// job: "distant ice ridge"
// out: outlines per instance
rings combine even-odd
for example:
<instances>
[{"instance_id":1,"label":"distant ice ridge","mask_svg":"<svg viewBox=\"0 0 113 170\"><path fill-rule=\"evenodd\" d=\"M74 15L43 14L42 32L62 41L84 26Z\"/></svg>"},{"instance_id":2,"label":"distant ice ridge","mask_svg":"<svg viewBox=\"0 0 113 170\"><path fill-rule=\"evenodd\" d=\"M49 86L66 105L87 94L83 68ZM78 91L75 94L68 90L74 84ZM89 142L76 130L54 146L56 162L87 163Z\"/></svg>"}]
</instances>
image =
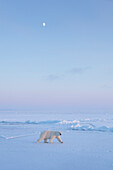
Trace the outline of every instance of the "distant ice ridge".
<instances>
[{"instance_id":1,"label":"distant ice ridge","mask_svg":"<svg viewBox=\"0 0 113 170\"><path fill-rule=\"evenodd\" d=\"M23 121L4 121L6 120L0 121L0 125L4 126L5 125L24 125L22 126L27 125L46 125L48 129L48 126L55 129L59 128L60 129L64 130L68 129L68 130L85 131L92 131L109 132L113 132L113 119L93 119L85 118L87 119L73 120L55 120L39 121L29 121L31 120Z\"/></svg>"},{"instance_id":2,"label":"distant ice ridge","mask_svg":"<svg viewBox=\"0 0 113 170\"><path fill-rule=\"evenodd\" d=\"M80 121L78 120L74 120L72 121L68 120L64 120L58 123L61 124L73 124L80 123Z\"/></svg>"},{"instance_id":3,"label":"distant ice ridge","mask_svg":"<svg viewBox=\"0 0 113 170\"><path fill-rule=\"evenodd\" d=\"M0 124L5 125L22 125L33 124L31 125L35 124L33 125L40 124L55 124L61 122L57 120L51 120L53 121L50 120L46 121L42 121L36 122L38 121L32 121L28 120L24 122L16 121L0 121Z\"/></svg>"},{"instance_id":4,"label":"distant ice ridge","mask_svg":"<svg viewBox=\"0 0 113 170\"><path fill-rule=\"evenodd\" d=\"M61 120L53 120L41 121L37 122L39 121L29 121L31 120L23 121L6 121L2 120L4 121L0 121L0 124L4 125L2 124L7 125L19 125L32 124L73 124L80 123L80 121L75 120L71 121L67 120L59 121Z\"/></svg>"},{"instance_id":5,"label":"distant ice ridge","mask_svg":"<svg viewBox=\"0 0 113 170\"><path fill-rule=\"evenodd\" d=\"M69 128L72 130L86 131L95 131L108 132L113 132L113 127L102 126L98 127L95 126L90 124L83 125L79 124L75 124L77 125L73 125Z\"/></svg>"},{"instance_id":6,"label":"distant ice ridge","mask_svg":"<svg viewBox=\"0 0 113 170\"><path fill-rule=\"evenodd\" d=\"M87 119L75 120L70 121L66 120L64 120L58 123L59 124L61 124L68 127L66 128L69 130L84 131L93 131L108 132L113 132L113 120L111 119L106 120L108 119L94 119L92 120L88 118Z\"/></svg>"}]
</instances>

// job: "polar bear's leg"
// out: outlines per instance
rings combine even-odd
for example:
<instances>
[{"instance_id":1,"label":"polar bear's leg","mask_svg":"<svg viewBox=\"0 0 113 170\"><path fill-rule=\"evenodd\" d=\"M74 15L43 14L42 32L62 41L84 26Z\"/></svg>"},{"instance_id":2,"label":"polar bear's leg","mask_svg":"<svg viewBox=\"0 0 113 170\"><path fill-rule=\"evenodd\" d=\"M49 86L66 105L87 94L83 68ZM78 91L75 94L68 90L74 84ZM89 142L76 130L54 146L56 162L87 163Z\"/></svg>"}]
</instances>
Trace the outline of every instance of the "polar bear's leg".
<instances>
[{"instance_id":1,"label":"polar bear's leg","mask_svg":"<svg viewBox=\"0 0 113 170\"><path fill-rule=\"evenodd\" d=\"M44 143L48 143L46 137L44 140Z\"/></svg>"},{"instance_id":2,"label":"polar bear's leg","mask_svg":"<svg viewBox=\"0 0 113 170\"><path fill-rule=\"evenodd\" d=\"M45 139L46 134L45 130L42 134L41 132L40 138L37 140L37 144L38 143L43 140Z\"/></svg>"},{"instance_id":3,"label":"polar bear's leg","mask_svg":"<svg viewBox=\"0 0 113 170\"><path fill-rule=\"evenodd\" d=\"M60 137L61 136L58 136L56 137L59 142L62 143L63 143Z\"/></svg>"},{"instance_id":4,"label":"polar bear's leg","mask_svg":"<svg viewBox=\"0 0 113 170\"><path fill-rule=\"evenodd\" d=\"M37 140L37 144L38 143L43 140L44 140L44 139L43 135L41 138Z\"/></svg>"},{"instance_id":5,"label":"polar bear's leg","mask_svg":"<svg viewBox=\"0 0 113 170\"><path fill-rule=\"evenodd\" d=\"M44 136L41 136L40 139L37 140L37 143L41 142L40 141L44 140Z\"/></svg>"},{"instance_id":6,"label":"polar bear's leg","mask_svg":"<svg viewBox=\"0 0 113 170\"><path fill-rule=\"evenodd\" d=\"M50 143L53 143L53 138L54 140L55 136L52 136L50 139Z\"/></svg>"}]
</instances>

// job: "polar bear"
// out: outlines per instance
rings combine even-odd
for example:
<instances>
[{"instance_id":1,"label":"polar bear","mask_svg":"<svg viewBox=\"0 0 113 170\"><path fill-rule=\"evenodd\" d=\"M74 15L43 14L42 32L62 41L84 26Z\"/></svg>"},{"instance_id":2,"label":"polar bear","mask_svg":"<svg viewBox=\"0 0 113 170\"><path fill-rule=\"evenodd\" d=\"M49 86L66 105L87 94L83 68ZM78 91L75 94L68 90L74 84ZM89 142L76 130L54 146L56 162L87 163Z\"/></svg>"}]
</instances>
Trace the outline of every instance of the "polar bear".
<instances>
[{"instance_id":1,"label":"polar bear","mask_svg":"<svg viewBox=\"0 0 113 170\"><path fill-rule=\"evenodd\" d=\"M48 138L50 141L50 143L53 143L53 139L56 138L57 138L57 140L61 143L63 143L60 137L61 134L62 136L62 132L56 131L45 131L41 133L40 137L37 141L37 143L38 143L43 140L44 140L44 143L48 143L47 140Z\"/></svg>"}]
</instances>

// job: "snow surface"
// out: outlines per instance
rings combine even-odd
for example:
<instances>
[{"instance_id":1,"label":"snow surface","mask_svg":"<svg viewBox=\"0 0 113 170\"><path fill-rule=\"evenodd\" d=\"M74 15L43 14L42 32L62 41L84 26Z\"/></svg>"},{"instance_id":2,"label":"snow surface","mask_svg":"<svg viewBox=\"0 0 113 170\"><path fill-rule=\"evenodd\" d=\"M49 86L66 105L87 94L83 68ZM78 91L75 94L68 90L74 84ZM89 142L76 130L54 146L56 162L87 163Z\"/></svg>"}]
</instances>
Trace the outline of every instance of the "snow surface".
<instances>
[{"instance_id":1,"label":"snow surface","mask_svg":"<svg viewBox=\"0 0 113 170\"><path fill-rule=\"evenodd\" d=\"M0 112L0 169L3 170L36 170L34 169L43 170L45 169L50 170L97 170L113 170L113 114L90 114L54 113L49 113L27 112ZM64 143L62 144L55 140L54 139L54 144L46 144L42 142L37 144L36 141L39 137L40 133L45 130L58 130L63 132L61 137Z\"/></svg>"}]
</instances>

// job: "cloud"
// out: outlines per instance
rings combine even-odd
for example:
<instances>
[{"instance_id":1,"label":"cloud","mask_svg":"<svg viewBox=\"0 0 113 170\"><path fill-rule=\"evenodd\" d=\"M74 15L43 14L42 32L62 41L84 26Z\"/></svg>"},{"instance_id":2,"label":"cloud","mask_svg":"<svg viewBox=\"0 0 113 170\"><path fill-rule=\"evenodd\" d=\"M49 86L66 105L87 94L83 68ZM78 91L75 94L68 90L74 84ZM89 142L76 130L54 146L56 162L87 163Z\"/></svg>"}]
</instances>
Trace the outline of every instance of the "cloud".
<instances>
[{"instance_id":1,"label":"cloud","mask_svg":"<svg viewBox=\"0 0 113 170\"><path fill-rule=\"evenodd\" d=\"M79 75L85 73L88 69L89 71L90 67L76 67L71 69L67 71L66 71L62 74L50 74L46 76L46 80L50 81L54 81L65 78L66 77L70 75L77 75L78 74Z\"/></svg>"},{"instance_id":2,"label":"cloud","mask_svg":"<svg viewBox=\"0 0 113 170\"><path fill-rule=\"evenodd\" d=\"M47 80L52 81L58 80L60 77L60 76L53 74L51 74L47 76Z\"/></svg>"},{"instance_id":3,"label":"cloud","mask_svg":"<svg viewBox=\"0 0 113 170\"><path fill-rule=\"evenodd\" d=\"M90 67L76 67L74 68L73 68L67 72L70 74L82 74L86 72L86 71L90 69Z\"/></svg>"},{"instance_id":4,"label":"cloud","mask_svg":"<svg viewBox=\"0 0 113 170\"><path fill-rule=\"evenodd\" d=\"M110 2L108 1L113 2L113 0L104 0L108 2Z\"/></svg>"},{"instance_id":5,"label":"cloud","mask_svg":"<svg viewBox=\"0 0 113 170\"><path fill-rule=\"evenodd\" d=\"M106 84L105 84L99 88L108 89L112 89L113 88L112 84L111 86Z\"/></svg>"}]
</instances>

